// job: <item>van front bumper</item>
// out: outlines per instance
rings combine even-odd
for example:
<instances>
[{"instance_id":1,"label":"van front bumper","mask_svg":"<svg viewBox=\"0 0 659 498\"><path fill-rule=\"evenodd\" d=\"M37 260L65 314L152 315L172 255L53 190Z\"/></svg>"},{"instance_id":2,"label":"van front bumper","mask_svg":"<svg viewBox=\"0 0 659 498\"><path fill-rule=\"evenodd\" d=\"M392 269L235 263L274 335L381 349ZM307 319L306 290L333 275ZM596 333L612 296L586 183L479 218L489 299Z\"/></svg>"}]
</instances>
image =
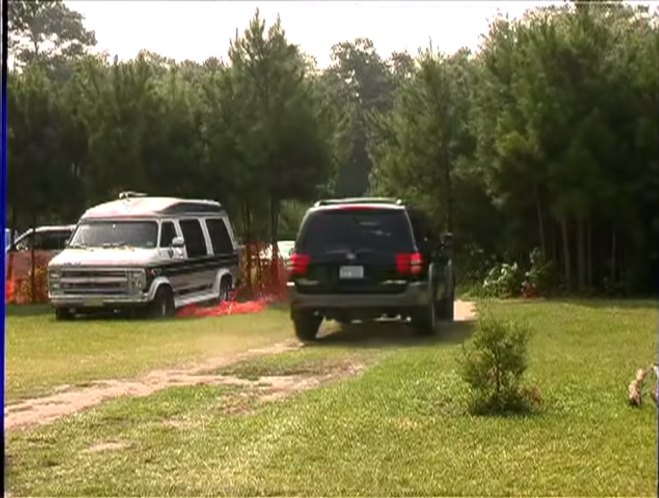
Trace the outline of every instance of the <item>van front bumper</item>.
<instances>
[{"instance_id":1,"label":"van front bumper","mask_svg":"<svg viewBox=\"0 0 659 498\"><path fill-rule=\"evenodd\" d=\"M147 305L151 300L149 294L143 292L138 294L116 295L87 295L65 294L49 294L49 301L52 306L68 308L86 308L84 309L97 308L128 307L134 306L137 307Z\"/></svg>"}]
</instances>

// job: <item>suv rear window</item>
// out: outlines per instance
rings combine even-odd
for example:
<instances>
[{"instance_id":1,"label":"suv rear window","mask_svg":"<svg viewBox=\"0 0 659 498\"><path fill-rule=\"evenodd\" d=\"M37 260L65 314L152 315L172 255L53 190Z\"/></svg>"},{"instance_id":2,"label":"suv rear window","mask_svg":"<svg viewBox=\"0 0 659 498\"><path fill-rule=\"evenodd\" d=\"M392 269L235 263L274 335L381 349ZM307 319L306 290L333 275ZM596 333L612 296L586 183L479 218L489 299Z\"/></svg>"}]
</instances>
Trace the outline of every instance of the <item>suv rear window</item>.
<instances>
[{"instance_id":1,"label":"suv rear window","mask_svg":"<svg viewBox=\"0 0 659 498\"><path fill-rule=\"evenodd\" d=\"M360 210L338 209L318 212L310 216L303 229L296 246L300 252L311 253L322 253L338 249L349 249L354 250L365 249L389 252L407 252L412 251L414 246L409 223L404 211L397 209L366 209Z\"/></svg>"}]
</instances>

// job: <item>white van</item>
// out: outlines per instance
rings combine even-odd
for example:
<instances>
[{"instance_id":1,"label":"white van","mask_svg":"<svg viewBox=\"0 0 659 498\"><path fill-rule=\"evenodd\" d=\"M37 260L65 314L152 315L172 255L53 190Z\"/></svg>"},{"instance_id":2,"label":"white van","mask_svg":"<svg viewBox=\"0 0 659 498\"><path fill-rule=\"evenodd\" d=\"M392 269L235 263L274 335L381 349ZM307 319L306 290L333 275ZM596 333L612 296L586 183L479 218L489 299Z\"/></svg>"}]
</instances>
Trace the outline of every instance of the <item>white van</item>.
<instances>
[{"instance_id":1,"label":"white van","mask_svg":"<svg viewBox=\"0 0 659 498\"><path fill-rule=\"evenodd\" d=\"M65 249L50 261L48 269L48 287L50 303L54 306L57 319L70 319L78 313L87 313L105 309L143 308L153 317L172 316L177 308L194 303L225 300L231 290L237 286L239 278L239 249L234 232L226 211L220 203L213 201L148 196L132 193L123 193L118 200L96 206L86 211L79 221Z\"/></svg>"}]
</instances>

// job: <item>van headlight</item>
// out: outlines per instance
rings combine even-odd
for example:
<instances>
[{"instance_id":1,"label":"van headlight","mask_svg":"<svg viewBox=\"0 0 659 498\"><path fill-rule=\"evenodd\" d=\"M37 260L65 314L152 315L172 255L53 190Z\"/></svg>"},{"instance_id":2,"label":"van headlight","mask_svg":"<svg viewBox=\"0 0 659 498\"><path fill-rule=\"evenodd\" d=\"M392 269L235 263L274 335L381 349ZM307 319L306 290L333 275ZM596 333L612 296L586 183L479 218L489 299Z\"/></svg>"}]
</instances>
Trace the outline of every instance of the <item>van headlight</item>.
<instances>
[{"instance_id":1,"label":"van headlight","mask_svg":"<svg viewBox=\"0 0 659 498\"><path fill-rule=\"evenodd\" d=\"M51 290L55 291L60 289L60 281L61 275L60 271L56 270L49 270L48 273L48 285Z\"/></svg>"},{"instance_id":2,"label":"van headlight","mask_svg":"<svg viewBox=\"0 0 659 498\"><path fill-rule=\"evenodd\" d=\"M129 270L129 284L130 288L134 289L143 290L146 285L146 275L145 270Z\"/></svg>"}]
</instances>

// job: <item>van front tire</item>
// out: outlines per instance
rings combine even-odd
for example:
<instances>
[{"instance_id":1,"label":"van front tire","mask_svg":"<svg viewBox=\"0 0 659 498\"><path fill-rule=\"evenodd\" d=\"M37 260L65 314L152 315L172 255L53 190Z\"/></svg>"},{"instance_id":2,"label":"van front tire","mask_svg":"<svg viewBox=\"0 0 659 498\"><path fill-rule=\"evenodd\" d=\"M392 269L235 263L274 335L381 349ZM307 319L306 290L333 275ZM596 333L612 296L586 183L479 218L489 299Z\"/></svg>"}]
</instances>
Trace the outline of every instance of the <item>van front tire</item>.
<instances>
[{"instance_id":1,"label":"van front tire","mask_svg":"<svg viewBox=\"0 0 659 498\"><path fill-rule=\"evenodd\" d=\"M55 308L55 317L57 321L61 321L72 320L74 317L74 315L69 308L62 307L59 307Z\"/></svg>"},{"instance_id":2,"label":"van front tire","mask_svg":"<svg viewBox=\"0 0 659 498\"><path fill-rule=\"evenodd\" d=\"M160 286L157 291L153 301L149 304L148 314L151 318L158 319L165 319L173 316L175 312L175 308L173 294L170 288L166 286Z\"/></svg>"}]
</instances>

